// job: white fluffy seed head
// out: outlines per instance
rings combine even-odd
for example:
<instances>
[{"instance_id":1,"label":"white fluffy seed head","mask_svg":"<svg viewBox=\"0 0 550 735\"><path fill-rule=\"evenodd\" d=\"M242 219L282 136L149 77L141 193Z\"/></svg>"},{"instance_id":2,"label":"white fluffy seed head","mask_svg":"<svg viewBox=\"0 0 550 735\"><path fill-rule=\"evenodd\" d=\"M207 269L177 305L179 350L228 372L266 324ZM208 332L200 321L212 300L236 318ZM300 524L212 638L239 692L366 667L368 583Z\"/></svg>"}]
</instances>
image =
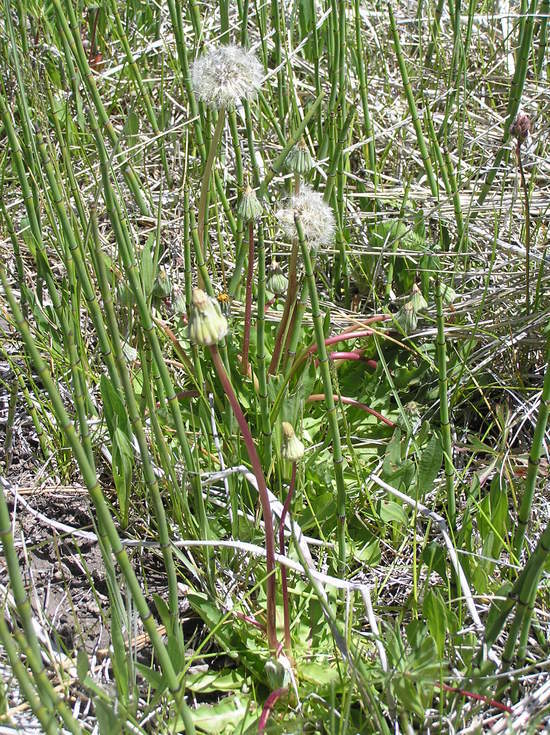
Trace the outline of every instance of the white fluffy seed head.
<instances>
[{"instance_id":1,"label":"white fluffy seed head","mask_svg":"<svg viewBox=\"0 0 550 735\"><path fill-rule=\"evenodd\" d=\"M263 68L253 52L236 45L225 45L218 47L212 48L196 60L191 67L191 81L196 96L206 104L217 109L234 107L240 100L253 98L261 85L263 77Z\"/></svg>"},{"instance_id":2,"label":"white fluffy seed head","mask_svg":"<svg viewBox=\"0 0 550 735\"><path fill-rule=\"evenodd\" d=\"M303 186L301 192L291 198L289 207L281 209L275 213L277 219L281 228L290 239L298 236L295 223L296 214L300 219L305 237L309 244L315 247L331 244L335 234L335 221L331 207L325 203L321 194L314 191L309 187Z\"/></svg>"}]
</instances>

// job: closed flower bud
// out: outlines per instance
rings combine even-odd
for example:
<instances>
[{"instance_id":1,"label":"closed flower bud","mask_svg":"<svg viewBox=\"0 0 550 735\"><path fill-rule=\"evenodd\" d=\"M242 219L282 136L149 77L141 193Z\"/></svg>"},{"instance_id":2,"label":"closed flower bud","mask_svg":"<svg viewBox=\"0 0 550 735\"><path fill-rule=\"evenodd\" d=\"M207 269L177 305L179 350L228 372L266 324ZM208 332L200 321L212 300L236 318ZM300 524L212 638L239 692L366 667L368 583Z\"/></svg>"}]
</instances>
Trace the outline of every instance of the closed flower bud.
<instances>
[{"instance_id":1,"label":"closed flower bud","mask_svg":"<svg viewBox=\"0 0 550 735\"><path fill-rule=\"evenodd\" d=\"M279 264L275 262L272 268L271 274L267 282L267 289L277 296L285 294L288 288L288 279L284 274Z\"/></svg>"},{"instance_id":2,"label":"closed flower bud","mask_svg":"<svg viewBox=\"0 0 550 735\"><path fill-rule=\"evenodd\" d=\"M156 277L153 289L153 295L158 298L162 299L170 296L172 289L170 279L165 270L161 269Z\"/></svg>"},{"instance_id":3,"label":"closed flower bud","mask_svg":"<svg viewBox=\"0 0 550 735\"><path fill-rule=\"evenodd\" d=\"M179 315L183 315L187 312L186 305L185 295L180 293L176 298L173 306L175 314Z\"/></svg>"},{"instance_id":4,"label":"closed flower bud","mask_svg":"<svg viewBox=\"0 0 550 735\"><path fill-rule=\"evenodd\" d=\"M402 330L407 335L415 331L418 321L417 313L412 300L407 302L406 302L396 315L395 320Z\"/></svg>"},{"instance_id":5,"label":"closed flower bud","mask_svg":"<svg viewBox=\"0 0 550 735\"><path fill-rule=\"evenodd\" d=\"M451 287L447 285L442 284L440 285L442 300L447 306L452 304L456 298L457 295L455 290Z\"/></svg>"},{"instance_id":6,"label":"closed flower bud","mask_svg":"<svg viewBox=\"0 0 550 735\"><path fill-rule=\"evenodd\" d=\"M525 112L519 112L516 118L510 129L511 135L516 138L520 146L527 139L531 131L532 123L531 119Z\"/></svg>"},{"instance_id":7,"label":"closed flower bud","mask_svg":"<svg viewBox=\"0 0 550 735\"><path fill-rule=\"evenodd\" d=\"M291 172L304 175L310 172L314 165L314 160L303 138L302 138L299 143L292 147L292 148L288 154L285 162L287 167Z\"/></svg>"},{"instance_id":8,"label":"closed flower bud","mask_svg":"<svg viewBox=\"0 0 550 735\"><path fill-rule=\"evenodd\" d=\"M412 288L412 294L411 301L413 308L416 313L426 309L428 305L421 291L415 283Z\"/></svg>"},{"instance_id":9,"label":"closed flower bud","mask_svg":"<svg viewBox=\"0 0 550 735\"><path fill-rule=\"evenodd\" d=\"M234 107L241 99L252 99L262 84L263 74L263 68L254 53L236 45L228 45L211 49L196 60L191 67L191 79L193 88L197 97L207 105L217 109Z\"/></svg>"},{"instance_id":10,"label":"closed flower bud","mask_svg":"<svg viewBox=\"0 0 550 735\"><path fill-rule=\"evenodd\" d=\"M296 462L302 459L305 449L303 444L296 436L293 428L291 424L287 422L282 422L283 441L282 452L283 458L291 462Z\"/></svg>"},{"instance_id":11,"label":"closed flower bud","mask_svg":"<svg viewBox=\"0 0 550 735\"><path fill-rule=\"evenodd\" d=\"M258 219L262 213L262 206L255 193L248 184L239 200L237 207L237 214L246 222L252 221Z\"/></svg>"},{"instance_id":12,"label":"closed flower bud","mask_svg":"<svg viewBox=\"0 0 550 735\"><path fill-rule=\"evenodd\" d=\"M228 324L226 319L221 312L220 307L216 300L212 298L199 288L193 289L191 309L189 317L188 332L189 338L194 344L206 346L215 345L219 343L226 335L228 331Z\"/></svg>"}]
</instances>

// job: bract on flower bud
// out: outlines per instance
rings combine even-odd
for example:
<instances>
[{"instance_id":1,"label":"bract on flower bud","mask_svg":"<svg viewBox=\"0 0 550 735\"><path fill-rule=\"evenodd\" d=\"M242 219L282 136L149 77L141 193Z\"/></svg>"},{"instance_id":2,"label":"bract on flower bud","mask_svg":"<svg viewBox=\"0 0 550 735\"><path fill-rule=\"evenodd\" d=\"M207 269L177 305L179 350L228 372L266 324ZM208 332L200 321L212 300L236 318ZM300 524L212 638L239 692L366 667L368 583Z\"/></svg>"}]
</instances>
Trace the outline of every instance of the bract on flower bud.
<instances>
[{"instance_id":1,"label":"bract on flower bud","mask_svg":"<svg viewBox=\"0 0 550 735\"><path fill-rule=\"evenodd\" d=\"M275 262L272 267L271 274L266 284L269 291L278 296L285 294L288 288L288 279L284 274L279 264Z\"/></svg>"},{"instance_id":2,"label":"bract on flower bud","mask_svg":"<svg viewBox=\"0 0 550 735\"><path fill-rule=\"evenodd\" d=\"M415 283L412 288L412 296L410 301L413 305L414 311L417 313L425 309L427 309L428 305L421 291Z\"/></svg>"},{"instance_id":3,"label":"bract on flower bud","mask_svg":"<svg viewBox=\"0 0 550 735\"><path fill-rule=\"evenodd\" d=\"M296 436L293 428L291 424L287 422L282 422L283 441L282 452L283 458L292 462L296 462L302 459L305 450L304 445Z\"/></svg>"},{"instance_id":4,"label":"bract on flower bud","mask_svg":"<svg viewBox=\"0 0 550 735\"><path fill-rule=\"evenodd\" d=\"M510 129L511 135L517 139L520 146L527 139L531 131L532 125L531 117L523 112L519 112L515 120Z\"/></svg>"},{"instance_id":5,"label":"bract on flower bud","mask_svg":"<svg viewBox=\"0 0 550 735\"><path fill-rule=\"evenodd\" d=\"M153 295L156 297L161 299L170 296L172 289L171 281L168 275L164 269L161 269L156 277L153 289Z\"/></svg>"},{"instance_id":6,"label":"bract on flower bud","mask_svg":"<svg viewBox=\"0 0 550 735\"><path fill-rule=\"evenodd\" d=\"M406 335L412 333L416 328L418 321L417 311L415 309L412 300L406 302L396 315L395 320Z\"/></svg>"},{"instance_id":7,"label":"bract on flower bud","mask_svg":"<svg viewBox=\"0 0 550 735\"><path fill-rule=\"evenodd\" d=\"M285 162L288 169L292 172L303 175L309 173L314 165L314 160L303 138L289 151Z\"/></svg>"},{"instance_id":8,"label":"bract on flower bud","mask_svg":"<svg viewBox=\"0 0 550 735\"><path fill-rule=\"evenodd\" d=\"M198 345L208 346L218 344L226 335L228 331L228 324L226 319L221 312L220 307L216 300L212 298L199 288L193 289L191 308L189 318L188 331L189 339L194 343Z\"/></svg>"},{"instance_id":9,"label":"bract on flower bud","mask_svg":"<svg viewBox=\"0 0 550 735\"><path fill-rule=\"evenodd\" d=\"M239 200L237 207L237 213L243 220L247 222L255 220L261 216L263 208L254 191L248 184Z\"/></svg>"},{"instance_id":10,"label":"bract on flower bud","mask_svg":"<svg viewBox=\"0 0 550 735\"><path fill-rule=\"evenodd\" d=\"M187 309L186 308L185 294L179 293L173 303L174 312L178 315L182 315L186 313Z\"/></svg>"}]
</instances>

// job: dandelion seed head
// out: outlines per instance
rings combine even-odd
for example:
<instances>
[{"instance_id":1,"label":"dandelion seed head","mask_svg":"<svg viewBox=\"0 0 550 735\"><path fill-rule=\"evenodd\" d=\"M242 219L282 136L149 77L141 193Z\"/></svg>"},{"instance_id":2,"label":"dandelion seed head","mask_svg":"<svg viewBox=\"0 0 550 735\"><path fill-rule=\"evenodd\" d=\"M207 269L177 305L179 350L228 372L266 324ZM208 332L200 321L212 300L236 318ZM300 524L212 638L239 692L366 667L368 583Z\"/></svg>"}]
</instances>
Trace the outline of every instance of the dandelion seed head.
<instances>
[{"instance_id":1,"label":"dandelion seed head","mask_svg":"<svg viewBox=\"0 0 550 735\"><path fill-rule=\"evenodd\" d=\"M289 207L281 209L275 214L281 228L289 238L298 237L295 222L295 215L300 218L305 237L310 244L315 247L330 244L333 240L335 233L335 221L331 207L325 203L321 194L312 190L310 187L304 186L300 193L291 198Z\"/></svg>"},{"instance_id":2,"label":"dandelion seed head","mask_svg":"<svg viewBox=\"0 0 550 735\"><path fill-rule=\"evenodd\" d=\"M227 45L213 48L197 59L191 66L191 79L193 88L197 97L207 105L217 109L234 107L241 99L252 99L262 84L263 74L263 68L253 52L236 45Z\"/></svg>"}]
</instances>

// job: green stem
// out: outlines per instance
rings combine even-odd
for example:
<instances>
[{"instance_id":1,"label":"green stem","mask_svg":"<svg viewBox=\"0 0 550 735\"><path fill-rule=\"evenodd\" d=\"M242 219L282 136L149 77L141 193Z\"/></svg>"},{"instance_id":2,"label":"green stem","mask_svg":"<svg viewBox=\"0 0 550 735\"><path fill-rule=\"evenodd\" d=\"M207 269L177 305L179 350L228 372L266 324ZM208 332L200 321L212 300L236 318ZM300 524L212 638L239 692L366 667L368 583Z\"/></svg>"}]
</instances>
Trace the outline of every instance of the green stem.
<instances>
[{"instance_id":1,"label":"green stem","mask_svg":"<svg viewBox=\"0 0 550 735\"><path fill-rule=\"evenodd\" d=\"M258 382L258 390L260 406L262 434L262 453L267 467L271 459L271 443L272 435L269 414L269 401L267 387L267 360L265 346L265 246L263 226L260 221L257 228L258 280L257 303L257 325L256 366Z\"/></svg>"},{"instance_id":2,"label":"green stem","mask_svg":"<svg viewBox=\"0 0 550 735\"><path fill-rule=\"evenodd\" d=\"M428 150L422 130L412 90L404 57L402 52L396 23L391 3L388 3L388 9L390 24L390 29L393 39L399 67L412 121L415 131L419 150L433 198L438 198L439 188L433 170Z\"/></svg>"},{"instance_id":3,"label":"green stem","mask_svg":"<svg viewBox=\"0 0 550 735\"><path fill-rule=\"evenodd\" d=\"M524 197L525 223L525 287L526 309L527 316L530 310L530 214L529 195L525 177L521 153L521 143L518 138L516 145L516 155L520 174L521 186Z\"/></svg>"},{"instance_id":4,"label":"green stem","mask_svg":"<svg viewBox=\"0 0 550 735\"><path fill-rule=\"evenodd\" d=\"M23 317L9 283L4 269L0 267L0 280L17 326L40 379L49 396L59 427L66 437L81 472L98 517L99 525L106 533L114 555L122 571L138 612L155 651L169 689L174 697L178 711L183 720L186 734L194 735L194 727L190 712L182 696L181 683L174 670L173 665L135 574L109 511L95 472L90 465L52 377L36 346L27 323Z\"/></svg>"},{"instance_id":5,"label":"green stem","mask_svg":"<svg viewBox=\"0 0 550 735\"><path fill-rule=\"evenodd\" d=\"M545 360L546 364L545 373L538 415L529 457L525 489L520 505L516 530L513 546L516 558L520 558L527 526L530 516L540 461L543 450L544 439L550 408L550 337L547 338Z\"/></svg>"},{"instance_id":6,"label":"green stem","mask_svg":"<svg viewBox=\"0 0 550 735\"><path fill-rule=\"evenodd\" d=\"M201 182L198 217L198 235L203 259L205 259L205 230L207 222L207 203L211 174L217 149L220 141L224 126L225 120L225 108L220 108L216 125L208 153ZM204 289L204 283L199 273L199 287Z\"/></svg>"},{"instance_id":7,"label":"green stem","mask_svg":"<svg viewBox=\"0 0 550 735\"><path fill-rule=\"evenodd\" d=\"M287 571L285 566L281 564L281 581L283 602L284 624L284 635L285 649L288 656L291 656L292 650L290 627L289 597L288 592ZM281 556L285 557L285 541L284 534L286 517L290 508L295 488L296 480L296 462L292 462L292 473L288 492L283 505L279 523L279 548Z\"/></svg>"},{"instance_id":8,"label":"green stem","mask_svg":"<svg viewBox=\"0 0 550 735\"><path fill-rule=\"evenodd\" d=\"M252 307L252 286L254 266L254 222L251 220L248 224L248 239L249 243L248 258L245 301L244 330L241 363L241 369L244 376L248 376L249 364L249 354Z\"/></svg>"},{"instance_id":9,"label":"green stem","mask_svg":"<svg viewBox=\"0 0 550 735\"><path fill-rule=\"evenodd\" d=\"M20 652L15 645L11 636L3 612L0 616L0 640L9 660L13 671L26 701L42 726L44 732L48 735L56 735L60 732L58 723L56 722L53 711L50 707L46 706L44 699L37 697L33 683L28 671L22 661L22 657Z\"/></svg>"},{"instance_id":10,"label":"green stem","mask_svg":"<svg viewBox=\"0 0 550 735\"><path fill-rule=\"evenodd\" d=\"M517 54L515 70L511 85L503 132L503 136L500 147L497 153L493 164L488 173L484 184L478 197L477 204L482 205L493 183L502 162L507 154L507 144L511 135L510 129L518 113L528 68L529 55L533 36L538 0L531 0L528 12L520 24L519 35L519 48Z\"/></svg>"},{"instance_id":11,"label":"green stem","mask_svg":"<svg viewBox=\"0 0 550 735\"><path fill-rule=\"evenodd\" d=\"M440 277L436 274L435 283L435 295L437 315L437 340L436 344L437 352L438 374L441 432L441 438L444 454L444 458L448 516L450 528L454 529L456 525L456 507L454 483L454 472L451 430L449 415L448 394L447 363L445 331Z\"/></svg>"},{"instance_id":12,"label":"green stem","mask_svg":"<svg viewBox=\"0 0 550 735\"><path fill-rule=\"evenodd\" d=\"M329 427L331 432L333 460L337 492L337 504L338 524L337 528L338 546L338 573L342 575L346 574L346 493L343 474L343 460L339 428L333 389L326 346L322 320L310 253L305 240L302 224L299 218L295 216L295 222L305 269L305 276L308 286L311 305L312 316L319 358L319 366L323 382Z\"/></svg>"}]
</instances>

